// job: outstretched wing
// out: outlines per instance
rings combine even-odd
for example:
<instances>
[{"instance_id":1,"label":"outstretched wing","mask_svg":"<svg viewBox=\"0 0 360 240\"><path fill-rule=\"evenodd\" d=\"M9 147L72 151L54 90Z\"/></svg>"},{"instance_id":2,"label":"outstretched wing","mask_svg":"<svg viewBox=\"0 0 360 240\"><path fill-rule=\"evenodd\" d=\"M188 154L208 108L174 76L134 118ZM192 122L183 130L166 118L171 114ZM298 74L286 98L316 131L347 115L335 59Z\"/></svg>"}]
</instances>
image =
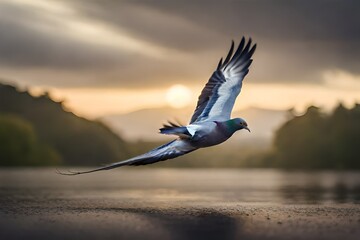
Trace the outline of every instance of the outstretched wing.
<instances>
[{"instance_id":1,"label":"outstretched wing","mask_svg":"<svg viewBox=\"0 0 360 240\"><path fill-rule=\"evenodd\" d=\"M180 139L176 139L166 144L156 148L142 155L126 160L88 171L78 172L74 172L70 171L65 173L57 171L59 174L66 175L76 175L111 169L123 166L134 166L150 164L157 162L175 158L195 150L197 149L189 144L188 142Z\"/></svg>"},{"instance_id":2,"label":"outstretched wing","mask_svg":"<svg viewBox=\"0 0 360 240\"><path fill-rule=\"evenodd\" d=\"M249 71L249 67L252 62L251 58L256 48L256 44L252 46L252 42L251 37L245 47L245 38L243 37L235 53L233 55L234 47L234 43L233 41L228 54L223 63L221 59L216 70L211 77L199 96L197 106L191 119L190 123L213 120L222 121L230 119L232 109L236 99L241 90L243 80Z\"/></svg>"}]
</instances>

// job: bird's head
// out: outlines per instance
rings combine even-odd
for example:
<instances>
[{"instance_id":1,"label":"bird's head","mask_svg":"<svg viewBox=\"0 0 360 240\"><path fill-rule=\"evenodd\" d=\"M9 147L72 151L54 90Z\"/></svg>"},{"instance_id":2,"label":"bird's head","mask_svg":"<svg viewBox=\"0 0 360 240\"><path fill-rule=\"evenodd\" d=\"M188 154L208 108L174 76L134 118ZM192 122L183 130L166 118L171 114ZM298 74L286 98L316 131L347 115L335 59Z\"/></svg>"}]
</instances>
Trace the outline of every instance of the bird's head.
<instances>
[{"instance_id":1,"label":"bird's head","mask_svg":"<svg viewBox=\"0 0 360 240\"><path fill-rule=\"evenodd\" d=\"M240 118L235 118L234 121L238 128L238 130L245 129L249 131L250 133L250 130L248 126L248 125L244 119Z\"/></svg>"}]
</instances>

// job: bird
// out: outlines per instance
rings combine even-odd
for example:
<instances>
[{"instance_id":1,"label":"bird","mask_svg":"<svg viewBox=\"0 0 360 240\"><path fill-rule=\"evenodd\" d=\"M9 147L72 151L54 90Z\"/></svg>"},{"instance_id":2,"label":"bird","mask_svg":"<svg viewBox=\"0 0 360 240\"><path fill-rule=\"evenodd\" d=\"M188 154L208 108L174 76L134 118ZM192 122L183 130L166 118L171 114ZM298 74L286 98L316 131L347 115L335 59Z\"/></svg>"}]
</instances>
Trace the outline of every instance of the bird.
<instances>
[{"instance_id":1,"label":"bird","mask_svg":"<svg viewBox=\"0 0 360 240\"><path fill-rule=\"evenodd\" d=\"M243 129L250 131L247 122L241 118L235 118L231 119L231 113L236 99L242 88L244 78L248 74L250 65L252 64L252 57L256 49L257 44L252 44L252 40L250 37L247 42L243 36L235 52L235 43L232 41L230 49L225 59L221 58L215 70L201 92L198 98L197 105L188 125L183 125L169 122L159 129L161 134L174 135L178 138L138 156L91 170L85 171L79 171L57 172L63 175L77 175L112 169L124 166L135 166L151 164L161 161L175 158L194 151L200 148L210 147L225 142L236 132Z\"/></svg>"}]
</instances>

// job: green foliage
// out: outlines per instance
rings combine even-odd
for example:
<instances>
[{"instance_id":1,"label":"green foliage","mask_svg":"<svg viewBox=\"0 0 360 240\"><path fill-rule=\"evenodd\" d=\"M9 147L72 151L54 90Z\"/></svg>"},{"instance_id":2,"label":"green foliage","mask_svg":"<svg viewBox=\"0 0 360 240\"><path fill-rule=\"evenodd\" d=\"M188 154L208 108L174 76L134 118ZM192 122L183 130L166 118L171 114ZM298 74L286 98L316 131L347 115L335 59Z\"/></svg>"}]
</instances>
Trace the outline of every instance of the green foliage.
<instances>
[{"instance_id":1,"label":"green foliage","mask_svg":"<svg viewBox=\"0 0 360 240\"><path fill-rule=\"evenodd\" d=\"M0 166L28 166L51 165L55 165L60 163L61 159L57 152L52 148L43 144L39 143L35 132L30 123L14 115L0 115Z\"/></svg>"},{"instance_id":2,"label":"green foliage","mask_svg":"<svg viewBox=\"0 0 360 240\"><path fill-rule=\"evenodd\" d=\"M100 122L92 121L79 117L70 112L65 110L62 103L53 101L47 93L38 97L34 97L26 91L21 92L12 86L0 84L0 113L7 114L14 114L28 122L28 128L33 129L42 145L41 150L37 153L40 159L45 155L60 155L64 165L98 165L123 159L129 157L129 152L126 144L121 138L116 135L107 127ZM7 146L12 147L16 148L16 146Z\"/></svg>"},{"instance_id":3,"label":"green foliage","mask_svg":"<svg viewBox=\"0 0 360 240\"><path fill-rule=\"evenodd\" d=\"M294 116L279 129L276 133L274 141L274 152L266 158L273 167L290 168L319 169L329 169L360 168L360 153L358 149L360 145L360 105L356 105L351 109L347 109L340 104L331 114L324 114L317 108L312 106L308 108L305 114L301 116Z\"/></svg>"}]
</instances>

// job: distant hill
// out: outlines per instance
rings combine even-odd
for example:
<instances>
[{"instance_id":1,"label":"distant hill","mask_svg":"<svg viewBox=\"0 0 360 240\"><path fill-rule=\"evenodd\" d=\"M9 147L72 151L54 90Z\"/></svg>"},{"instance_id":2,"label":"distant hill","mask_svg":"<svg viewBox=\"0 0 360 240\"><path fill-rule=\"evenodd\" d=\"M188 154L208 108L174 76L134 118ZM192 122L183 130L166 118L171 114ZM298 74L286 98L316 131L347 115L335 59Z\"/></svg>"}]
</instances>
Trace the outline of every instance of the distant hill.
<instances>
[{"instance_id":1,"label":"distant hill","mask_svg":"<svg viewBox=\"0 0 360 240\"><path fill-rule=\"evenodd\" d=\"M187 124L194 110L190 108L177 109L169 108L155 108L151 109L144 109L124 114L104 116L100 119L106 123L117 133L132 141L142 140L149 141L159 141L169 139L169 137L161 135L157 133L160 126L168 120L177 120L183 124ZM242 142L249 142L270 143L272 137L274 132L286 119L286 112L277 110L265 109L252 107L243 110L234 112L232 116L243 117L248 123L251 130L250 134L242 132L234 135L230 142L237 142L240 140L245 140Z\"/></svg>"},{"instance_id":2,"label":"distant hill","mask_svg":"<svg viewBox=\"0 0 360 240\"><path fill-rule=\"evenodd\" d=\"M184 124L186 124L191 115L191 109L186 108L180 109L168 108L160 108L144 109L128 113L122 114L105 116L100 119L109 125L116 133L121 134L125 138L132 141L141 140L152 141L165 140L169 137L158 134L158 130L162 124L167 122L169 120L177 120Z\"/></svg>"},{"instance_id":3,"label":"distant hill","mask_svg":"<svg viewBox=\"0 0 360 240\"><path fill-rule=\"evenodd\" d=\"M0 84L0 115L10 115L17 119L24 120L22 124L32 125L27 128L33 129L35 134L39 141L54 150L60 157L63 165L98 165L123 159L129 157L129 151L125 141L115 134L105 125L100 122L88 120L77 116L71 112L65 110L62 103L53 101L47 93L41 96L37 97L32 96L28 91L19 91L16 87L8 85Z\"/></svg>"}]
</instances>

